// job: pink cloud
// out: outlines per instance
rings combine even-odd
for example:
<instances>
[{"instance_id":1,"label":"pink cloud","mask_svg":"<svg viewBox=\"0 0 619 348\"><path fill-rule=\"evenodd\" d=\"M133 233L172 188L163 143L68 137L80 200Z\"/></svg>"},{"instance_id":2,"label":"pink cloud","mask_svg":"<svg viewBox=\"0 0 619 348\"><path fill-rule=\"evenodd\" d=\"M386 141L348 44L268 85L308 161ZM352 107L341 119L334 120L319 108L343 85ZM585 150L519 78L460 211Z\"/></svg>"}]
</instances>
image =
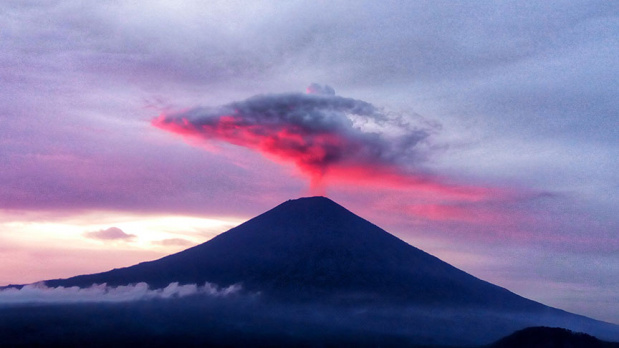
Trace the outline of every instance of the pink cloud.
<instances>
[{"instance_id":1,"label":"pink cloud","mask_svg":"<svg viewBox=\"0 0 619 348\"><path fill-rule=\"evenodd\" d=\"M180 238L168 238L170 239L165 239L157 241L154 241L153 244L155 244L165 246L190 246L196 244L188 240Z\"/></svg>"},{"instance_id":2,"label":"pink cloud","mask_svg":"<svg viewBox=\"0 0 619 348\"><path fill-rule=\"evenodd\" d=\"M128 234L123 231L119 228L115 227L111 227L103 230L83 233L88 238L102 240L129 241L133 240L138 237L132 234Z\"/></svg>"}]
</instances>

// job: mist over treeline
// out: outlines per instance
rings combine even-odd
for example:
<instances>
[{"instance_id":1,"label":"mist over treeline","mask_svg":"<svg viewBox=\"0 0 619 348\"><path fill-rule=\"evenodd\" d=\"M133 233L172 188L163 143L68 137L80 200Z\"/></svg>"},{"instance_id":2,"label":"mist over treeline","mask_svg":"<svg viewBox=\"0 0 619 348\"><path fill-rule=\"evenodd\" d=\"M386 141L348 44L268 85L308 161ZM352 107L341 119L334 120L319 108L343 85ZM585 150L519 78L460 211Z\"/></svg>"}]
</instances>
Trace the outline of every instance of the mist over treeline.
<instances>
[{"instance_id":1,"label":"mist over treeline","mask_svg":"<svg viewBox=\"0 0 619 348\"><path fill-rule=\"evenodd\" d=\"M153 287L144 282L119 286L109 286L105 283L97 284L82 288L76 286L66 287L62 286L50 287L43 282L24 285L11 285L4 287L0 287L0 305L6 304L11 305L23 303L55 303L59 304L76 303L92 303L123 302L154 299L160 299L179 298L194 295L200 295L217 297L228 296L243 290L239 284L233 284L227 287L221 288L214 284L207 282L203 284L181 284L177 282L171 282L167 286L160 288Z\"/></svg>"},{"instance_id":2,"label":"mist over treeline","mask_svg":"<svg viewBox=\"0 0 619 348\"><path fill-rule=\"evenodd\" d=\"M410 307L349 301L340 305L312 302L279 302L252 295L232 294L223 298L198 294L181 297L152 299L110 303L14 304L0 306L0 335L3 347L22 346L133 346L165 347L174 346L312 346L337 345L372 346L448 346L471 347L489 344L515 331L537 322L529 313L490 313L486 310L471 308L436 308ZM494 319L489 326L488 315Z\"/></svg>"},{"instance_id":3,"label":"mist over treeline","mask_svg":"<svg viewBox=\"0 0 619 348\"><path fill-rule=\"evenodd\" d=\"M370 345L385 344L392 346L410 345L414 343L409 336L390 329L391 320L350 307L337 310L323 306L304 304L283 304L268 302L252 297L238 296L221 299L203 296L191 296L182 298L144 300L118 303L26 304L3 306L0 312L0 336L3 340L3 346L155 346L268 346L279 345L312 346L323 343L338 344Z\"/></svg>"}]
</instances>

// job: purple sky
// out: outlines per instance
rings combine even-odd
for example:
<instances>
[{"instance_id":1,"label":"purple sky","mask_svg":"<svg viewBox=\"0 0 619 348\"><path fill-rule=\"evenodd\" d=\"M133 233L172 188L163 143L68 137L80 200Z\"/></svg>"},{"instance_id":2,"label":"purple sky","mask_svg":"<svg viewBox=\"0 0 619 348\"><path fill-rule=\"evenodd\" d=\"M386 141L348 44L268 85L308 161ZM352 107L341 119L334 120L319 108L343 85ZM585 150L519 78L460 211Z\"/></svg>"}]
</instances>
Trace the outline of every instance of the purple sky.
<instances>
[{"instance_id":1,"label":"purple sky","mask_svg":"<svg viewBox=\"0 0 619 348\"><path fill-rule=\"evenodd\" d=\"M102 271L160 257L203 241L290 198L321 192L404 240L476 276L543 303L619 324L619 177L617 173L619 153L619 3L604 1L503 1L499 3L423 1L305 1L274 2L190 1L98 2L62 1L6 1L0 3L0 181L0 285Z\"/></svg>"}]
</instances>

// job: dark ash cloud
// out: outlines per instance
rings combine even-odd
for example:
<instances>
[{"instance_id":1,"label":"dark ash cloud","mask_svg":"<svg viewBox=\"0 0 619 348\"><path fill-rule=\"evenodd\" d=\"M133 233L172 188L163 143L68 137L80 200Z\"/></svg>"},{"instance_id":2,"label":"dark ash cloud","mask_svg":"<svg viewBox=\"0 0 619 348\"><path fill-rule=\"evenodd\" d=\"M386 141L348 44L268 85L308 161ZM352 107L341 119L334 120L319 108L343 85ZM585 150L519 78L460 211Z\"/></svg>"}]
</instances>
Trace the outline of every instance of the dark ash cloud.
<instances>
[{"instance_id":1,"label":"dark ash cloud","mask_svg":"<svg viewBox=\"0 0 619 348\"><path fill-rule=\"evenodd\" d=\"M352 172L371 175L382 174L412 176L414 167L421 162L425 155L422 144L434 130L427 125L420 126L390 115L383 110L365 101L336 96L332 87L311 84L307 94L299 93L260 95L241 101L213 108L195 108L185 112L160 116L153 121L153 125L168 131L212 141L221 141L255 150L270 158L280 161L293 163L301 172L309 177L313 185L320 185L326 177L346 178Z\"/></svg>"}]
</instances>

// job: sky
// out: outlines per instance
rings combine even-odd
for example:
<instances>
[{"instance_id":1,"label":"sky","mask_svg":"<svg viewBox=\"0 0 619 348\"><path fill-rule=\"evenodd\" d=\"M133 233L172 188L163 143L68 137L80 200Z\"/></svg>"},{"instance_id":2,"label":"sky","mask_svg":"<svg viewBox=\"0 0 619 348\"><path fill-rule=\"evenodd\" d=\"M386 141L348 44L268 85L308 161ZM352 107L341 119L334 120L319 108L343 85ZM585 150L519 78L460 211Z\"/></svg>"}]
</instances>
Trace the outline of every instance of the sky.
<instances>
[{"instance_id":1,"label":"sky","mask_svg":"<svg viewBox=\"0 0 619 348\"><path fill-rule=\"evenodd\" d=\"M396 236L476 276L548 305L619 324L619 177L617 173L619 153L619 4L611 1L285 1L97 1L8 1L0 3L0 237L0 285L19 284L108 270L158 258L205 241L288 199L311 195L325 195Z\"/></svg>"}]
</instances>

